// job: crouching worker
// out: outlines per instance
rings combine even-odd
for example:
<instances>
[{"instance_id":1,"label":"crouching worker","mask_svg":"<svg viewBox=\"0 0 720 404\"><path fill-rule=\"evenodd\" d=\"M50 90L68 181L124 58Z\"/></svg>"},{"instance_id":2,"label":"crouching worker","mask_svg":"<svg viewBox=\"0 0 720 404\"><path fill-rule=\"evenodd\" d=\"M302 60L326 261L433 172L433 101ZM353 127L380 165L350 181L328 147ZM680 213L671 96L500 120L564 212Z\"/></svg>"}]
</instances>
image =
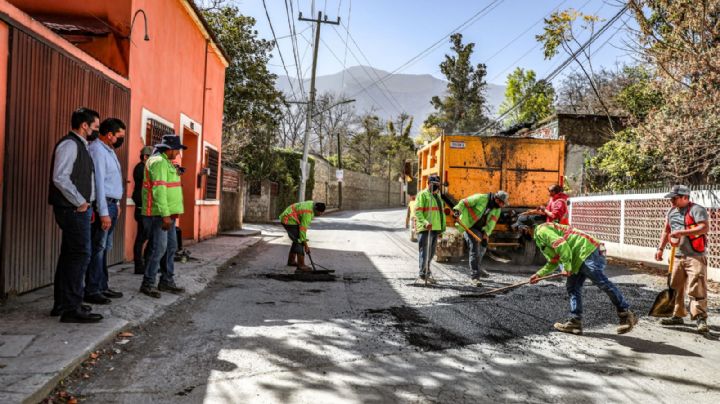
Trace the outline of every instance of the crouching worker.
<instances>
[{"instance_id":1,"label":"crouching worker","mask_svg":"<svg viewBox=\"0 0 720 404\"><path fill-rule=\"evenodd\" d=\"M292 242L291 248L288 257L287 266L296 266L298 271L309 271L312 269L305 265L305 253L309 253L310 249L307 243L307 231L314 216L321 216L324 212L326 208L326 204L319 202L305 201L290 205L284 210L280 216L280 220Z\"/></svg>"},{"instance_id":2,"label":"crouching worker","mask_svg":"<svg viewBox=\"0 0 720 404\"><path fill-rule=\"evenodd\" d=\"M428 188L423 190L417 194L415 209L415 220L416 230L418 234L419 258L419 275L418 282L426 282L430 284L435 284L436 282L429 270L430 263L435 253L436 245L438 236L446 230L446 221L443 202L440 196L440 178L436 175L431 175L428 179Z\"/></svg>"},{"instance_id":3,"label":"crouching worker","mask_svg":"<svg viewBox=\"0 0 720 404\"><path fill-rule=\"evenodd\" d=\"M569 296L570 308L570 318L563 323L555 323L554 328L562 332L577 334L582 334L582 290L584 282L588 279L606 293L616 308L619 319L618 334L628 333L637 323L637 319L634 313L629 310L629 305L615 284L610 281L605 274L606 259L604 245L590 236L569 226L553 223L546 223L535 226L533 231L534 220L527 216L522 216L513 227L528 234L532 232L537 245L549 262L530 278L530 283L535 284L543 277L549 275L557 269L559 264L563 265L563 275L567 277L566 288Z\"/></svg>"},{"instance_id":4,"label":"crouching worker","mask_svg":"<svg viewBox=\"0 0 720 404\"><path fill-rule=\"evenodd\" d=\"M480 267L481 262L487 249L488 239L495 227L501 212L501 208L508 203L508 193L502 190L495 193L481 194L475 194L460 201L453 209L453 215L457 219L458 229L463 236L469 248L469 264L471 272L471 286L482 287L479 277L489 277L489 273ZM464 229L469 229L482 241L478 241Z\"/></svg>"}]
</instances>

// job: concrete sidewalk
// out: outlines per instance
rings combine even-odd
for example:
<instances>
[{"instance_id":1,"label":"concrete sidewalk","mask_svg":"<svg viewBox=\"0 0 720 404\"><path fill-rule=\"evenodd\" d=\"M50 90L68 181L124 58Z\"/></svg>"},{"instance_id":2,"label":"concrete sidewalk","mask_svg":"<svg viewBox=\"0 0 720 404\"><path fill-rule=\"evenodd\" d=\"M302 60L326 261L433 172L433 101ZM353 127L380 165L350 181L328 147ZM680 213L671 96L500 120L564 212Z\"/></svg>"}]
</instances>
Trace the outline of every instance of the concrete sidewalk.
<instances>
[{"instance_id":1,"label":"concrete sidewalk","mask_svg":"<svg viewBox=\"0 0 720 404\"><path fill-rule=\"evenodd\" d=\"M161 315L170 306L202 291L215 277L219 268L226 264L241 264L232 259L243 251L259 242L262 237L218 237L188 247L193 259L185 263L176 263L176 280L179 285L186 288L187 292L180 296L164 293L160 299L153 299L138 292L142 277L133 273L133 264L118 265L110 268L110 286L126 295L120 299L114 299L111 305L94 305L92 309L105 317L102 322L95 324L64 324L49 315L53 300L53 290L52 285L12 299L0 306L0 403L38 402L43 399L55 386L100 345L115 338L122 330L142 324ZM123 349L119 344L116 349Z\"/></svg>"}]
</instances>

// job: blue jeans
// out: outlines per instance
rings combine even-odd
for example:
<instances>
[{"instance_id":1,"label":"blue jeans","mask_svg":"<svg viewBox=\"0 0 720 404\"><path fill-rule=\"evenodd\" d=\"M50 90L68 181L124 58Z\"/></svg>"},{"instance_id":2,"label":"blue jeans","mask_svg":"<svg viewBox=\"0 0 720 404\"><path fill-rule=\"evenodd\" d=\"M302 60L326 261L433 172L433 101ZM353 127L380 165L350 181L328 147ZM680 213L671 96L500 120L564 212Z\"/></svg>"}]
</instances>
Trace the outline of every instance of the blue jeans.
<instances>
[{"instance_id":1,"label":"blue jeans","mask_svg":"<svg viewBox=\"0 0 720 404\"><path fill-rule=\"evenodd\" d=\"M170 285L174 285L174 258L177 247L176 220L171 218L171 227L167 230L162 229L163 217L155 216L143 216L144 225L148 232L149 240L147 247L151 251L148 253L149 259L145 265L145 272L143 282L143 286L155 286L155 281L159 270L161 266L160 261L164 258L166 266L165 270L160 270L161 276L160 283Z\"/></svg>"},{"instance_id":2,"label":"blue jeans","mask_svg":"<svg viewBox=\"0 0 720 404\"><path fill-rule=\"evenodd\" d=\"M471 279L480 279L479 267L480 269L480 264L486 252L487 248L486 246L484 247L474 238L466 231L463 235L466 242L469 248L469 264L471 272ZM479 233L475 232L476 235L480 236Z\"/></svg>"},{"instance_id":3,"label":"blue jeans","mask_svg":"<svg viewBox=\"0 0 720 404\"><path fill-rule=\"evenodd\" d=\"M100 218L97 215L92 227L92 233L91 237L92 243L92 248L91 259L86 273L85 284L85 296L89 296L99 294L109 289L108 282L107 255L113 244L112 237L115 227L118 215L118 209L117 204L108 202L108 211L111 221L111 227L106 231L102 230Z\"/></svg>"},{"instance_id":4,"label":"blue jeans","mask_svg":"<svg viewBox=\"0 0 720 404\"><path fill-rule=\"evenodd\" d=\"M54 280L54 308L62 312L79 310L84 296L83 283L85 275L91 256L91 227L92 207L84 212L77 212L74 208L54 207L54 214L56 222L62 231L61 248L56 268Z\"/></svg>"},{"instance_id":5,"label":"blue jeans","mask_svg":"<svg viewBox=\"0 0 720 404\"><path fill-rule=\"evenodd\" d=\"M419 259L419 277L426 277L425 268L425 261L427 255L428 259L427 267L428 273L430 273L430 263L435 253L436 245L439 232L435 231L425 231L418 233ZM430 237L429 241L430 243L429 250L427 249L428 237Z\"/></svg>"},{"instance_id":6,"label":"blue jeans","mask_svg":"<svg viewBox=\"0 0 720 404\"><path fill-rule=\"evenodd\" d=\"M571 317L582 320L582 290L585 280L589 279L604 292L606 293L619 312L627 310L629 305L615 284L608 279L604 272L606 264L606 259L604 255L600 253L599 249L596 249L583 263L578 273L574 274L567 278L566 288L569 295Z\"/></svg>"}]
</instances>

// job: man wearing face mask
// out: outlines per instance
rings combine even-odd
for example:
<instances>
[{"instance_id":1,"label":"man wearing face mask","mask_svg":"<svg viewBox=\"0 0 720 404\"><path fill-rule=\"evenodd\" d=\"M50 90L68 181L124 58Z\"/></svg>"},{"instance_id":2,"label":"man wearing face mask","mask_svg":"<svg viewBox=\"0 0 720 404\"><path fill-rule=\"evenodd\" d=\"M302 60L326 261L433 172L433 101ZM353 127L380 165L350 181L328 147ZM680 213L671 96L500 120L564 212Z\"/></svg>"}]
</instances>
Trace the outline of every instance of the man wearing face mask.
<instances>
[{"instance_id":1,"label":"man wearing face mask","mask_svg":"<svg viewBox=\"0 0 720 404\"><path fill-rule=\"evenodd\" d=\"M436 245L438 236L445 231L446 225L446 220L444 212L444 205L440 195L440 178L436 175L430 175L428 179L428 188L422 191L417 194L415 211L416 225L416 230L418 234L419 258L419 275L418 282L426 282L434 285L436 282L429 271L429 264L435 252Z\"/></svg>"},{"instance_id":2,"label":"man wearing face mask","mask_svg":"<svg viewBox=\"0 0 720 404\"><path fill-rule=\"evenodd\" d=\"M91 205L95 199L95 187L93 162L85 139L98 130L100 122L98 112L85 108L80 108L73 112L71 119L72 131L62 138L55 147L49 184L48 202L52 205L56 222L62 231L62 243L54 278L54 305L50 315L60 317L60 322L83 323L99 322L103 317L99 314L91 312L91 307L82 304L84 292L83 283L85 275L91 256L91 220L93 212Z\"/></svg>"},{"instance_id":3,"label":"man wearing face mask","mask_svg":"<svg viewBox=\"0 0 720 404\"><path fill-rule=\"evenodd\" d=\"M112 236L120 210L119 203L124 194L122 170L114 149L121 147L124 141L126 126L121 120L114 118L108 118L101 122L98 139L90 143L88 149L93 161L95 174L96 202L95 206L97 219L92 223L92 248L91 259L86 273L84 301L93 304L111 304L110 298L121 298L123 293L110 289L108 284L107 253L112 247Z\"/></svg>"},{"instance_id":4,"label":"man wearing face mask","mask_svg":"<svg viewBox=\"0 0 720 404\"><path fill-rule=\"evenodd\" d=\"M162 143L155 146L157 153L150 157L146 164L142 194L143 204L142 210L144 225L149 233L149 259L146 263L142 286L140 292L154 298L161 298L161 290L177 294L184 292L184 288L178 287L174 280L174 256L177 249L177 239L175 222L178 216L184 212L181 182L178 171L172 161L187 147L181 144L179 136L172 134L163 136ZM160 268L160 262L165 254L166 271L161 271L161 277L157 288L155 284L157 273Z\"/></svg>"}]
</instances>

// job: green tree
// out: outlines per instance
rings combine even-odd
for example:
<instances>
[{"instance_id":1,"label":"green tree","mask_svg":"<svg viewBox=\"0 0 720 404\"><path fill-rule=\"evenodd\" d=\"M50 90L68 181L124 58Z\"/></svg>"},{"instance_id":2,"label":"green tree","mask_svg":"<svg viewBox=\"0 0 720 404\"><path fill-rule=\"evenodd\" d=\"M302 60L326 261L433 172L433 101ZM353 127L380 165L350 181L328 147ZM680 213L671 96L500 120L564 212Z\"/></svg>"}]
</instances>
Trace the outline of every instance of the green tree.
<instances>
[{"instance_id":1,"label":"green tree","mask_svg":"<svg viewBox=\"0 0 720 404\"><path fill-rule=\"evenodd\" d=\"M349 153L348 160L351 160L364 174L382 174L382 153L386 148L385 140L382 133L382 124L380 120L377 116L369 114L359 117L359 123L360 129L350 140L348 149Z\"/></svg>"},{"instance_id":2,"label":"green tree","mask_svg":"<svg viewBox=\"0 0 720 404\"><path fill-rule=\"evenodd\" d=\"M275 89L276 75L269 72L267 66L274 43L257 37L257 32L254 28L256 22L254 18L242 15L237 7L225 4L221 1L215 1L203 13L228 56L229 65L225 73L225 89L223 131L223 158L239 165L250 179L266 178L277 167L272 148L276 144L277 128L282 113L283 95Z\"/></svg>"},{"instance_id":3,"label":"green tree","mask_svg":"<svg viewBox=\"0 0 720 404\"><path fill-rule=\"evenodd\" d=\"M540 121L553 113L554 90L551 84L542 81L538 82L536 78L536 73L532 70L525 70L521 68L517 68L508 76L505 93L505 99L501 105L499 111L502 114L508 111L522 100L522 104L517 108L507 115L504 122L506 126L510 126L520 123Z\"/></svg>"},{"instance_id":4,"label":"green tree","mask_svg":"<svg viewBox=\"0 0 720 404\"><path fill-rule=\"evenodd\" d=\"M441 99L438 95L431 98L431 103L436 111L427 117L425 124L432 126L436 126L447 134L471 132L478 131L490 123L488 116L488 108L485 94L487 86L485 79L487 73L485 64L480 63L473 67L470 61L474 48L475 43L462 44L462 34L456 33L450 37L454 54L445 56L445 60L440 65L440 69L447 79L447 96Z\"/></svg>"}]
</instances>

